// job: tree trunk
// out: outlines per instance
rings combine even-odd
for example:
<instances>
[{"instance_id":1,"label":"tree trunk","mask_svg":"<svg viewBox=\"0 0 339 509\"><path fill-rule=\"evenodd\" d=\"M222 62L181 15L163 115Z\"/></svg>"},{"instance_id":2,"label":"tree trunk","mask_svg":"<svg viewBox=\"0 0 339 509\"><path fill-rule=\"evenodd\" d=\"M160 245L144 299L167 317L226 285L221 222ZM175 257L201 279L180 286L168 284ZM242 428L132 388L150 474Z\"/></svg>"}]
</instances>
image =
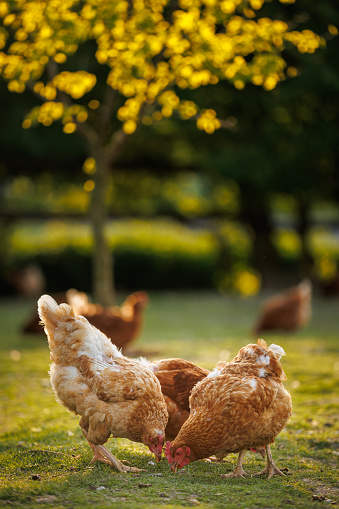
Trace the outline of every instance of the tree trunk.
<instances>
[{"instance_id":1,"label":"tree trunk","mask_svg":"<svg viewBox=\"0 0 339 509\"><path fill-rule=\"evenodd\" d=\"M90 216L94 243L93 244L92 275L92 285L95 301L105 306L109 306L114 304L115 298L113 268L113 256L109 247L105 234L105 228L107 223L108 217L106 194L108 188L109 166L104 153L99 151L94 155L96 162L95 185L92 194L90 209Z\"/></svg>"}]
</instances>

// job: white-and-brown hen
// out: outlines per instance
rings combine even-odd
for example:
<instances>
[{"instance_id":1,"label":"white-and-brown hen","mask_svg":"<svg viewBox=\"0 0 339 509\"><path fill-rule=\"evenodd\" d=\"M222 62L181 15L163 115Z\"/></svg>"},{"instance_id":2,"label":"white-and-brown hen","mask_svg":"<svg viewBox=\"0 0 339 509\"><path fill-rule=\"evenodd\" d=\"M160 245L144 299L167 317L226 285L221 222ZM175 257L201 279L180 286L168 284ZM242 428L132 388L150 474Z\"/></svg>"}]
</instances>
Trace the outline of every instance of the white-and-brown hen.
<instances>
[{"instance_id":1,"label":"white-and-brown hen","mask_svg":"<svg viewBox=\"0 0 339 509\"><path fill-rule=\"evenodd\" d=\"M183 425L174 441L166 443L166 456L173 472L193 461L216 455L221 457L231 453L240 453L235 470L227 476L240 477L246 475L242 467L243 460L247 449L257 449L266 448L267 466L260 474L267 473L269 478L275 475L283 475L274 463L270 448L276 437L285 427L290 417L292 408L290 394L284 389L282 381L286 379L279 360L285 353L281 347L272 344L268 349L264 340L258 340L257 344L250 344L240 350L237 356L220 371L216 369L194 387L190 397L190 415Z\"/></svg>"},{"instance_id":2,"label":"white-and-brown hen","mask_svg":"<svg viewBox=\"0 0 339 509\"><path fill-rule=\"evenodd\" d=\"M124 465L103 446L111 436L124 438L147 445L159 461L161 456L168 414L158 378L142 363L125 357L107 337L81 316L76 316L71 306L64 304L59 305L49 295L43 295L38 302L38 311L45 328L51 353L52 364L50 370L51 383L58 401L70 411L81 416L79 424L94 453L94 460L105 461L121 472L140 471L136 468Z\"/></svg>"}]
</instances>

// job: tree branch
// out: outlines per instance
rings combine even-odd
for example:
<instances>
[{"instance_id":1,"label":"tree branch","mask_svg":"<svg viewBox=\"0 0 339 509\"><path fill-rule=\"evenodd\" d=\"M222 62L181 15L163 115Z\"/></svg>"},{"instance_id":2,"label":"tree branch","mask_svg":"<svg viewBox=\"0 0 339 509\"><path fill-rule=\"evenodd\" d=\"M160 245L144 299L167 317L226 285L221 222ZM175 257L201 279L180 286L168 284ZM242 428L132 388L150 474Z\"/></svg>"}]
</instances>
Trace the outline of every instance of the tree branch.
<instances>
[{"instance_id":1,"label":"tree branch","mask_svg":"<svg viewBox=\"0 0 339 509\"><path fill-rule=\"evenodd\" d=\"M126 142L129 135L124 132L122 128L117 131L115 131L111 137L109 142L104 148L105 155L106 159L108 165L113 166L117 159L123 146Z\"/></svg>"},{"instance_id":2,"label":"tree branch","mask_svg":"<svg viewBox=\"0 0 339 509\"><path fill-rule=\"evenodd\" d=\"M109 86L108 87L108 88L105 95L105 101L102 107L103 113L102 113L100 129L100 135L101 139L104 139L108 131L113 107L117 92Z\"/></svg>"}]
</instances>

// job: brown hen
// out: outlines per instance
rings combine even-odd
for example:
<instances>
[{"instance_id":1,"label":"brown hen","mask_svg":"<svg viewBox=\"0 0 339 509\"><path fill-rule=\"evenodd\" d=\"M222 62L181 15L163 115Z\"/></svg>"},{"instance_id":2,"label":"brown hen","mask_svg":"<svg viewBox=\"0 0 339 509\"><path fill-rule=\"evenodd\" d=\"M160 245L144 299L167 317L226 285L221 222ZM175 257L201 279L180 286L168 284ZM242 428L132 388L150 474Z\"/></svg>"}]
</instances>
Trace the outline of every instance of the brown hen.
<instances>
[{"instance_id":1,"label":"brown hen","mask_svg":"<svg viewBox=\"0 0 339 509\"><path fill-rule=\"evenodd\" d=\"M266 301L263 306L257 323L253 330L253 334L258 337L263 331L270 330L280 330L291 331L296 330L306 325L309 321L311 317L311 308L312 286L309 280L304 280L298 285L273 296Z\"/></svg>"},{"instance_id":2,"label":"brown hen","mask_svg":"<svg viewBox=\"0 0 339 509\"><path fill-rule=\"evenodd\" d=\"M174 440L184 423L188 418L190 413L189 404L189 396L194 386L200 381L207 377L211 373L206 369L202 368L189 361L179 358L171 358L163 360L154 361L147 366L154 372L160 382L167 408L169 416L165 431L166 440ZM221 372L228 362L224 361L218 361L215 369ZM257 452L263 457L265 457L265 448L256 449L252 448L251 452ZM208 458L209 461L222 461L225 455L219 454L214 458Z\"/></svg>"},{"instance_id":3,"label":"brown hen","mask_svg":"<svg viewBox=\"0 0 339 509\"><path fill-rule=\"evenodd\" d=\"M144 319L144 311L147 305L148 299L146 292L135 292L128 296L121 306L115 306L104 308L101 305L90 303L86 294L73 289L69 289L66 293L55 294L54 298L58 304L66 302L71 305L76 313L86 317L90 323L101 330L105 335L109 337L116 346L125 350L128 345L141 333ZM35 310L34 314L24 326L23 333L33 333L38 334L43 332L38 315Z\"/></svg>"},{"instance_id":4,"label":"brown hen","mask_svg":"<svg viewBox=\"0 0 339 509\"><path fill-rule=\"evenodd\" d=\"M149 365L150 369L154 372L160 383L167 407L169 417L165 431L166 439L170 440L174 439L189 416L189 398L191 391L195 385L209 374L208 370L200 367L189 361L178 358L172 358L152 362Z\"/></svg>"},{"instance_id":5,"label":"brown hen","mask_svg":"<svg viewBox=\"0 0 339 509\"><path fill-rule=\"evenodd\" d=\"M269 478L275 475L283 475L274 463L271 453L270 446L286 425L290 417L292 408L290 395L283 387L282 380L286 379L280 363L280 357L285 354L282 348L272 344L268 349L264 340L258 340L257 345L251 344L241 349L236 357L220 371L216 369L194 387L190 397L190 414L173 441L166 444L166 456L173 471L191 462L214 455L221 457L231 453L239 453L238 463L233 473L228 476L242 477L247 475L241 466L247 449L259 449L265 446L267 457L267 466L260 474L267 473Z\"/></svg>"},{"instance_id":6,"label":"brown hen","mask_svg":"<svg viewBox=\"0 0 339 509\"><path fill-rule=\"evenodd\" d=\"M104 307L99 304L89 303L87 295L83 292L79 292L75 289L71 289L66 292L67 301L73 308L76 313L86 317L91 324L96 327L111 339L112 343L123 350L141 333L144 317L144 311L148 302L148 297L146 293L141 291L130 294L120 306Z\"/></svg>"}]
</instances>

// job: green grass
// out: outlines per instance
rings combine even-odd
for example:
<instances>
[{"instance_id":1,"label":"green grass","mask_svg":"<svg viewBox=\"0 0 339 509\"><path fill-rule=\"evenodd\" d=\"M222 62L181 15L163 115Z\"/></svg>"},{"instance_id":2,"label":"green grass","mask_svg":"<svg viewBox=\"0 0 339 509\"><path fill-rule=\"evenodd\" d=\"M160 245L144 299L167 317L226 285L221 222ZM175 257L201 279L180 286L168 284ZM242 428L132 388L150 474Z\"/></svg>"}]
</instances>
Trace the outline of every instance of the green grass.
<instances>
[{"instance_id":1,"label":"green grass","mask_svg":"<svg viewBox=\"0 0 339 509\"><path fill-rule=\"evenodd\" d=\"M145 446L120 439L111 439L107 445L117 457L147 470L141 474L121 474L102 464L91 464L91 451L84 439L78 425L78 419L56 403L48 381L49 353L45 336L23 337L19 328L36 304L13 300L0 302L0 424L1 478L0 507L101 508L112 507L122 509L151 508L173 509L182 506L198 506L202 509L219 508L292 508L334 507L339 500L338 462L339 458L339 301L315 297L312 323L302 331L289 335L265 334L263 339L282 346L287 354L282 363L288 378L285 385L291 393L293 402L293 415L286 429L278 437L271 451L278 466L285 469L286 477L268 480L264 478L224 479L219 476L232 470L237 457L231 454L223 464L211 464L205 461L197 462L172 475L166 460L155 466L151 454ZM167 294L152 294L143 335L130 347L130 356L143 355L152 359L177 356L186 358L211 369L219 358L231 358L244 345L254 340L250 332L263 297L249 300L220 296L211 293ZM245 468L251 474L263 469L263 461L258 455L247 453L244 464ZM324 501L312 500L312 496L324 497Z\"/></svg>"}]
</instances>

